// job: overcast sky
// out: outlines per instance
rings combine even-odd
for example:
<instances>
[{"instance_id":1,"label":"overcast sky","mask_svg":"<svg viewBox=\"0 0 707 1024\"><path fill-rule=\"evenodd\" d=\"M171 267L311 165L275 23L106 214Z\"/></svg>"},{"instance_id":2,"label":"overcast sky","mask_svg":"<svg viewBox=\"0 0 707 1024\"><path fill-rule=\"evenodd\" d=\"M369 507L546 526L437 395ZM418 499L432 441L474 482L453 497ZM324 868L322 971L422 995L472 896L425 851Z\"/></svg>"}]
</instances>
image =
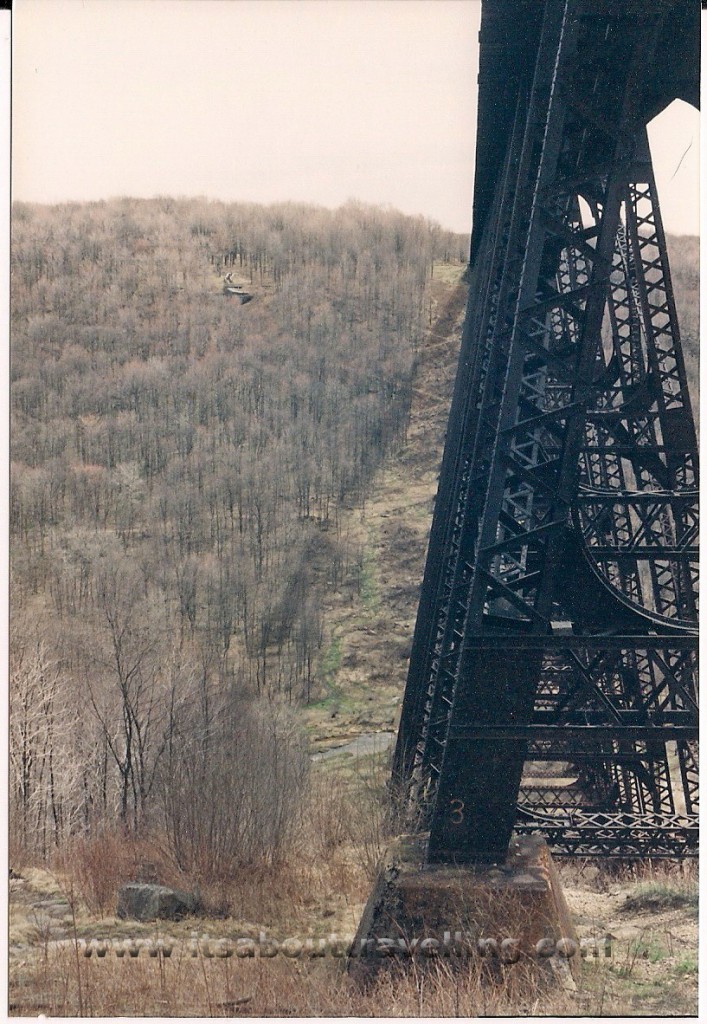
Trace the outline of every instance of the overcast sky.
<instances>
[{"instance_id":1,"label":"overcast sky","mask_svg":"<svg viewBox=\"0 0 707 1024\"><path fill-rule=\"evenodd\" d=\"M263 202L294 200L337 206L350 198L391 205L407 213L426 215L457 231L469 231L473 179L480 0L15 0L13 19L13 198L43 202L168 194ZM682 103L670 109L651 133L663 215L669 232L697 233L699 114Z\"/></svg>"}]
</instances>

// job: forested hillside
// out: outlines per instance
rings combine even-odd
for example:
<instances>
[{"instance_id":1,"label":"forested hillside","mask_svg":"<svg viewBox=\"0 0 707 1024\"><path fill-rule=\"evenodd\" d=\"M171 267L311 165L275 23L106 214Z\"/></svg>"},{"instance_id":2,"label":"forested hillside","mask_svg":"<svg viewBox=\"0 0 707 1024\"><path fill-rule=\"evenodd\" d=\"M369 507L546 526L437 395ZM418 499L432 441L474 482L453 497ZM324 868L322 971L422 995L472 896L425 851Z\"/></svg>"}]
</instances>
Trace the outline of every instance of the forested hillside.
<instances>
[{"instance_id":1,"label":"forested hillside","mask_svg":"<svg viewBox=\"0 0 707 1024\"><path fill-rule=\"evenodd\" d=\"M335 212L288 204L266 207L156 198L46 207L17 204L13 211L12 263L11 730L13 837L44 855L70 835L117 824L137 830L160 819L183 866L199 856L199 832L222 831L232 859L276 855L307 767L298 729L281 705L314 693L323 630L314 581L334 584L361 556L340 534L340 507L363 501L371 473L405 430L416 350L430 317L429 284L434 260L464 259L466 242L428 222L352 203ZM254 296L245 306L222 289L226 273ZM211 809L209 821L192 821L195 803ZM247 769L249 787L232 787Z\"/></svg>"},{"instance_id":2,"label":"forested hillside","mask_svg":"<svg viewBox=\"0 0 707 1024\"><path fill-rule=\"evenodd\" d=\"M433 313L430 286L435 261L464 261L467 241L421 219L351 203L335 212L290 204L266 207L163 198L45 207L15 204L12 241L11 738L12 840L45 856L74 834L92 835L106 827L165 829L179 866L229 870L233 861L277 857L306 781L308 760L299 723L287 708L320 695L325 635L321 591L363 577L363 551L343 529L342 509L363 503L375 468L406 433L416 355ZM689 373L697 384L697 239L671 239L673 275ZM246 304L224 290L224 276L254 297Z\"/></svg>"},{"instance_id":3,"label":"forested hillside","mask_svg":"<svg viewBox=\"0 0 707 1024\"><path fill-rule=\"evenodd\" d=\"M447 966L420 986L419 973L387 976L363 994L332 957L226 957L244 935L297 943L328 935L342 951L353 938L388 838L386 749L404 682L463 315L465 242L420 221L353 205L335 213L290 206L265 208L160 200L15 210L13 261L13 424L10 844L10 1010L19 1014L328 1016L425 1015L694 1013L697 984L697 878L688 865L603 866L575 860L559 865L562 885L582 943L608 937L602 956L584 958L576 993L539 985L518 965L491 980L480 960L451 985ZM163 925L175 952L159 954L151 924L114 918L117 887L135 879L157 881L199 894L196 915ZM676 237L668 242L688 368L695 400L698 345L698 240ZM254 297L245 306L222 288L228 275Z\"/></svg>"}]
</instances>

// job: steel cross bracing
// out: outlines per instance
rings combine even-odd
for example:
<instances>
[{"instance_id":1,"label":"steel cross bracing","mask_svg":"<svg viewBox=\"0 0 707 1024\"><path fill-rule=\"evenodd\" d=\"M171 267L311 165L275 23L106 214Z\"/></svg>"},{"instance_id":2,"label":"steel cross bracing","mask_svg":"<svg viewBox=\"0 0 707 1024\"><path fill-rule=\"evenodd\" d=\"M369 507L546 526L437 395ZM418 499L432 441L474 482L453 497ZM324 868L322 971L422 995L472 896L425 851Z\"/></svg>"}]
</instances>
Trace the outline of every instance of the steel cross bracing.
<instances>
[{"instance_id":1,"label":"steel cross bracing","mask_svg":"<svg viewBox=\"0 0 707 1024\"><path fill-rule=\"evenodd\" d=\"M612 856L680 856L696 853L697 773L696 633L697 509L697 449L660 213L646 135L647 99L659 90L652 74L672 7L669 2L546 0L531 73L519 76L505 131L506 147L472 269L470 294L394 764L394 777L412 826L429 830L429 860L502 860L513 832L542 832L557 853ZM481 42L482 69L487 41L510 31L501 0L484 0Z\"/></svg>"}]
</instances>

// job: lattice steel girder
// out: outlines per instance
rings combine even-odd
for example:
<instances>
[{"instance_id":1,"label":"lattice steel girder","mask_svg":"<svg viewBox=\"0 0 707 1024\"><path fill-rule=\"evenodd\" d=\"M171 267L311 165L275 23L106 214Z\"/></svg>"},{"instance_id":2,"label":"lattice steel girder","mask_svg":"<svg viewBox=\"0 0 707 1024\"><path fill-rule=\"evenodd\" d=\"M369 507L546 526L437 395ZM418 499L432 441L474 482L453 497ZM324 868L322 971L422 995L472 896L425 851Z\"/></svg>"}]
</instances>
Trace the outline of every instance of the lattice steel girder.
<instances>
[{"instance_id":1,"label":"lattice steel girder","mask_svg":"<svg viewBox=\"0 0 707 1024\"><path fill-rule=\"evenodd\" d=\"M584 433L584 415L590 404L606 297L604 267L611 263L617 235L624 182L609 169L630 157L635 118L631 72L637 74L647 44L661 20L648 17L638 26L622 25L621 47L625 52L619 116L610 132L605 128L616 107L588 115L586 101L566 103L569 83L587 73L577 51L578 26L559 5L547 9L541 45L557 55L555 62L538 62L528 117L527 145L539 161L528 185L518 181L516 226L525 244L519 286L506 331L497 337L482 402L472 479L483 494L475 560L470 582L465 633L479 630L483 614L490 611L525 622L531 631L547 631L564 554L565 529L558 527L540 535L539 527L565 519L577 489L578 456ZM575 172L583 159L589 162L597 223L596 255L581 296L573 289L571 306L560 305L577 320L577 352L571 380L572 409L565 412L563 445L555 443L556 457L545 455L536 421L531 428L517 413L521 394L531 407L543 393L533 363L527 378L527 349L518 341L530 324L537 338L545 316L560 303L547 297L552 290L544 271L554 277L558 264L548 261L547 221L536 215L544 194L553 195L556 215L577 206L551 181L557 181L563 138L572 115L582 123L584 132L597 127L604 138L609 173L598 182L595 153L580 152L571 160ZM507 846L525 751L510 743L496 747L506 765L502 778L492 777L494 805L491 828L484 828L474 811L450 831L450 809L460 800L467 808L490 786L483 767L488 746L480 740L481 757L475 763L464 757L451 733L444 749L430 831L430 857L498 859L499 847ZM491 679L476 657L465 651L462 640L457 685L448 719L482 721L491 707L495 722L527 721L532 708L539 666L519 666L502 655L496 658ZM524 538L517 558L499 557L492 549L499 539L499 524L504 513ZM608 86L596 87L602 76L616 87L616 70L594 65L595 96L607 97ZM633 30L632 50L626 43Z\"/></svg>"},{"instance_id":2,"label":"lattice steel girder","mask_svg":"<svg viewBox=\"0 0 707 1024\"><path fill-rule=\"evenodd\" d=\"M533 757L539 748L536 727L566 729L558 748L566 754L586 726L594 747L576 758L596 762L591 785L624 810L664 812L672 806L674 785L664 743L675 741L685 805L692 814L696 795L693 713L696 693L693 656L681 662L672 641L695 634L697 454L662 229L645 134L645 113L670 91L665 81L648 87L650 60L670 4L643 4L640 18L627 2L606 9L574 0L547 0L533 77L515 81L515 117L507 119L506 156L492 206L484 209L484 243L476 260L394 767L396 782L410 786L413 812L430 821L430 859L499 859L508 841L528 743ZM591 643L590 633L635 633L638 647L622 651L614 664L605 654L592 663L575 651L563 670L547 659L552 646L533 646L533 634L572 633ZM463 723L476 730L473 758L459 746ZM478 639L494 635L494 658L483 657ZM648 633L656 633L660 655L645 647ZM483 13L504 8L504 0L486 1Z\"/></svg>"},{"instance_id":3,"label":"lattice steel girder","mask_svg":"<svg viewBox=\"0 0 707 1024\"><path fill-rule=\"evenodd\" d=\"M566 813L565 820L553 821L551 816L537 815L534 823L530 813L527 821L519 820L516 827L517 834L541 833L552 848L554 855L594 857L653 858L693 857L698 855L698 827L695 819L680 815L664 816L660 821L642 816L623 813L611 815L601 813L583 815L573 809Z\"/></svg>"},{"instance_id":4,"label":"lattice steel girder","mask_svg":"<svg viewBox=\"0 0 707 1024\"><path fill-rule=\"evenodd\" d=\"M508 725L484 727L476 724L459 725L450 731L450 739L469 742L471 751L473 742L520 740L526 742L544 739L551 741L558 738L569 743L564 749L566 757L571 750L570 743L576 740L591 739L641 740L646 741L680 739L696 739L698 726L696 716L686 710L654 715L650 724L640 722L641 712L619 712L615 721L607 725L606 717L597 712L587 713L583 723L558 723L551 721L552 716L536 713L528 725ZM606 755L598 750L597 757L606 760Z\"/></svg>"},{"instance_id":5,"label":"lattice steel girder","mask_svg":"<svg viewBox=\"0 0 707 1024\"><path fill-rule=\"evenodd\" d=\"M434 845L434 832L430 838L430 859L462 861L469 843L483 841L487 860L501 860L505 854L503 826L511 830L519 812L533 803L532 789L526 786L516 807L517 795L524 764L539 760L564 763L563 774L577 772L580 765L598 765L609 774L616 771L628 772L637 788L633 801L652 808L654 828L660 829L662 816L675 812L671 789L663 791L660 779L669 773L666 743L673 741L691 746L698 734L698 717L695 689L696 638L602 637L509 638L506 653L498 658L498 638L480 637L471 643L478 655L474 693L483 710L464 720L460 712L447 732L446 767L451 784L444 818L455 841ZM520 705L518 680L525 673L540 679L530 714ZM498 774L513 771L516 782L506 801L499 797ZM464 768L473 765L474 789L461 789ZM693 812L690 788L683 783L683 802ZM690 771L689 759L678 753L681 771ZM635 680L629 687L627 669L634 664ZM584 810L591 811L592 797L584 794ZM486 701L478 697L481 683L486 686ZM576 807L579 799L573 794L569 804Z\"/></svg>"}]
</instances>

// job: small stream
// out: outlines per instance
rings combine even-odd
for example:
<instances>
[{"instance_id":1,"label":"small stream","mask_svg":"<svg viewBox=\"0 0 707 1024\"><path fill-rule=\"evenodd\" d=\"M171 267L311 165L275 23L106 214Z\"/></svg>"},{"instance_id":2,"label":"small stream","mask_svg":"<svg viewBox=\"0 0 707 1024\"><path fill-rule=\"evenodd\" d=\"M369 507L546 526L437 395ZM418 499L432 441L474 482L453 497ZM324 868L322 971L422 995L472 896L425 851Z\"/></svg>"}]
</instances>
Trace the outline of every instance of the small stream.
<instances>
[{"instance_id":1,"label":"small stream","mask_svg":"<svg viewBox=\"0 0 707 1024\"><path fill-rule=\"evenodd\" d=\"M355 757L384 752L392 746L396 734L392 730L372 733L364 733L347 743L311 754L311 761L316 762L323 761L342 754L349 754Z\"/></svg>"}]
</instances>

